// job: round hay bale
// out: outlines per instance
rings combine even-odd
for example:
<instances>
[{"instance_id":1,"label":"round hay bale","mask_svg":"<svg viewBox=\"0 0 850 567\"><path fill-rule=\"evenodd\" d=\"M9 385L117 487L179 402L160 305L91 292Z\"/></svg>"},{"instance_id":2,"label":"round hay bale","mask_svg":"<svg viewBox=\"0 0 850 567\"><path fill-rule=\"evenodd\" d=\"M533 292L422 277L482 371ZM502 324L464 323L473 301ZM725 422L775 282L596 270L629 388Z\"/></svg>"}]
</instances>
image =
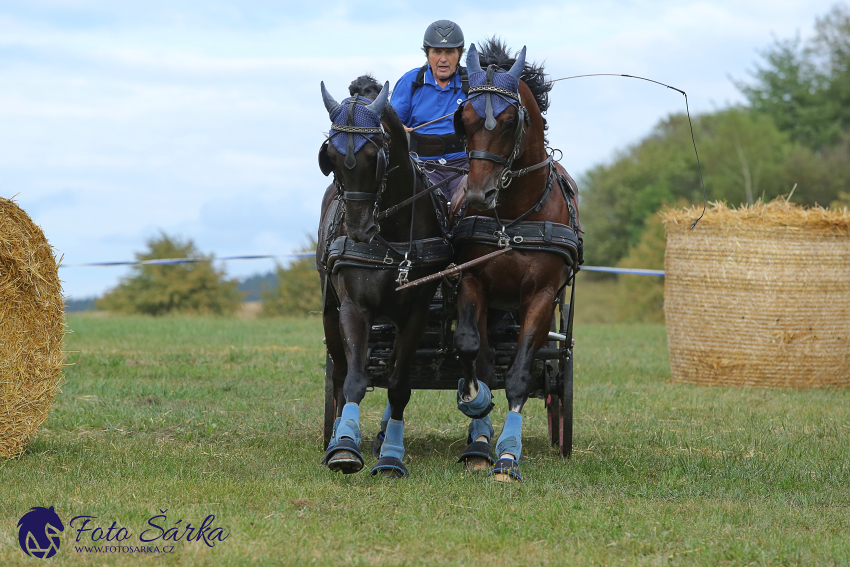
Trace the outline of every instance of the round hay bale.
<instances>
[{"instance_id":1,"label":"round hay bale","mask_svg":"<svg viewBox=\"0 0 850 567\"><path fill-rule=\"evenodd\" d=\"M0 197L0 458L16 457L22 453L28 441L47 418L62 379L62 339L65 331L63 295L53 251L39 227L35 225L26 213L11 200Z\"/></svg>"},{"instance_id":2,"label":"round hay bale","mask_svg":"<svg viewBox=\"0 0 850 567\"><path fill-rule=\"evenodd\" d=\"M688 230L699 210L668 211L663 214L668 231L664 306L672 377L673 381L717 385L807 387L850 386L850 213L820 208L807 209L781 199L733 210L715 202L694 231Z\"/></svg>"}]
</instances>

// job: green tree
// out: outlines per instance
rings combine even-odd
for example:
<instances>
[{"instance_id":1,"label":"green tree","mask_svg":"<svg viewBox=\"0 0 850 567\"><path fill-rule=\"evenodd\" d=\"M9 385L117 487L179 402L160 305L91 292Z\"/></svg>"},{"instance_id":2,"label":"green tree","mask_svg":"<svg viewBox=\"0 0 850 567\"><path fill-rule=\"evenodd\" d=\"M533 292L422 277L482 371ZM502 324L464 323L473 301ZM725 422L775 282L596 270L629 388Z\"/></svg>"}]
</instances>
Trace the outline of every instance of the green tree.
<instances>
[{"instance_id":1,"label":"green tree","mask_svg":"<svg viewBox=\"0 0 850 567\"><path fill-rule=\"evenodd\" d=\"M702 198L699 170L693 150L687 116L679 113L661 121L647 137L618 155L613 163L598 166L588 172L582 180L581 212L588 263L600 265L616 265L629 249L637 245L644 232L647 219L663 207L677 202L698 203ZM786 134L780 132L768 117L752 114L739 107L694 117L694 129L703 166L703 172L709 199L734 202L752 202L763 194L768 198L789 192L795 181L785 162L794 149Z\"/></svg>"},{"instance_id":2,"label":"green tree","mask_svg":"<svg viewBox=\"0 0 850 567\"><path fill-rule=\"evenodd\" d=\"M191 239L186 241L163 234L147 241L148 251L135 254L137 261L178 258L188 258L196 261L189 263L161 264L142 264L133 267L133 274L124 280L113 290L97 301L98 308L115 312L160 315L180 313L225 315L234 313L241 303L241 296L237 289L237 281L224 279L224 272L216 270L212 265L212 256L206 256L200 253Z\"/></svg>"},{"instance_id":3,"label":"green tree","mask_svg":"<svg viewBox=\"0 0 850 567\"><path fill-rule=\"evenodd\" d=\"M663 304L664 290L664 279L660 277L639 275L618 275L618 295L620 319L626 322L664 322ZM655 214L648 219L644 230L637 244L629 249L628 253L617 265L623 268L663 270L666 247L666 231L659 215Z\"/></svg>"},{"instance_id":4,"label":"green tree","mask_svg":"<svg viewBox=\"0 0 850 567\"><path fill-rule=\"evenodd\" d=\"M735 84L747 98L753 111L769 116L781 130L790 134L792 140L814 149L835 144L850 127L850 12L846 6L837 3L825 17L816 19L814 37L803 45L799 37L792 39L777 39L773 45L762 53L763 61L752 74L753 83L741 81Z\"/></svg>"},{"instance_id":5,"label":"green tree","mask_svg":"<svg viewBox=\"0 0 850 567\"><path fill-rule=\"evenodd\" d=\"M263 305L262 316L301 316L321 314L322 308L320 280L316 269L315 256L297 258L286 267L278 265L276 271L278 285L274 287L266 287L261 293ZM311 238L311 242L303 247L300 252L305 253L314 253L317 245L315 240Z\"/></svg>"}]
</instances>

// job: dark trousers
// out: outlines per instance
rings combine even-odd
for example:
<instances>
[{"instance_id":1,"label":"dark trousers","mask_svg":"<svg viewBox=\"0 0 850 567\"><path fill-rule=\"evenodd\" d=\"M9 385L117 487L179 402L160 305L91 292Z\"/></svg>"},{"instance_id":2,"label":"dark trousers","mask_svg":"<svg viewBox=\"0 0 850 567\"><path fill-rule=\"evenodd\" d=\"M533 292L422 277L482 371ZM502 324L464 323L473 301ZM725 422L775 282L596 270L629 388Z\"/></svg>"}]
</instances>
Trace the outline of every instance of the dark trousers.
<instances>
[{"instance_id":1,"label":"dark trousers","mask_svg":"<svg viewBox=\"0 0 850 567\"><path fill-rule=\"evenodd\" d=\"M430 168L429 164L433 163L437 160L426 159L423 160L423 168L427 176L434 184L438 183L455 174L455 172L441 169ZM445 186L440 189L446 197L447 200L451 201L454 192L460 183L466 176L464 175L455 179ZM469 165L468 157L462 157L446 160L445 165L458 168L468 169Z\"/></svg>"}]
</instances>

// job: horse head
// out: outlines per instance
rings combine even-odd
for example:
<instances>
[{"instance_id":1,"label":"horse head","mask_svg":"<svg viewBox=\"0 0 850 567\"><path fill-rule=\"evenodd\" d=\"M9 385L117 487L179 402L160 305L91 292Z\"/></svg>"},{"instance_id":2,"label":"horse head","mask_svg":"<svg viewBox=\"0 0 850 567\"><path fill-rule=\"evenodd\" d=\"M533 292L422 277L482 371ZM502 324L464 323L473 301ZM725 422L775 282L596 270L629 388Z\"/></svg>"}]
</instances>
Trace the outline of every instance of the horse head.
<instances>
[{"instance_id":1,"label":"horse head","mask_svg":"<svg viewBox=\"0 0 850 567\"><path fill-rule=\"evenodd\" d=\"M508 71L501 70L494 63L482 70L479 60L479 55L475 45L471 43L467 58L470 86L469 101L458 109L454 117L455 132L466 144L470 160L470 169L465 191L467 203L475 209L484 210L495 208L500 191L510 183L511 164L524 152L524 133L529 124L529 117L524 102L534 101L527 87L519 80L525 65L526 48L524 46Z\"/></svg>"},{"instance_id":2,"label":"horse head","mask_svg":"<svg viewBox=\"0 0 850 567\"><path fill-rule=\"evenodd\" d=\"M389 93L388 81L373 100L357 94L338 103L321 83L322 97L332 123L328 138L321 147L319 154L319 165L324 175L334 174L334 183L344 199L346 210L344 222L347 235L357 242L370 242L379 229L374 216L386 178L389 155L389 134L385 131L381 119Z\"/></svg>"}]
</instances>

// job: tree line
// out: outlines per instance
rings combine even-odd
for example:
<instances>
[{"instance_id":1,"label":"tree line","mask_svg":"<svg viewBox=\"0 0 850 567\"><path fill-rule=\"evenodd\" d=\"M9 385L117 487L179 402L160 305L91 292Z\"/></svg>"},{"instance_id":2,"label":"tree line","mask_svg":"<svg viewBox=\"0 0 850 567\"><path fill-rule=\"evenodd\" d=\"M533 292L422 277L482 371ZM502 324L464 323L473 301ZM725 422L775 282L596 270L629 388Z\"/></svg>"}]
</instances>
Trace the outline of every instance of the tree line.
<instances>
[{"instance_id":1,"label":"tree line","mask_svg":"<svg viewBox=\"0 0 850 567\"><path fill-rule=\"evenodd\" d=\"M762 59L749 80L734 81L748 103L693 117L693 124L709 200L720 200L735 205L790 194L796 184L791 200L803 205L850 206L850 14L846 6L838 4L815 22L815 35L805 43L798 38L778 39L762 53ZM618 153L611 162L594 167L581 178L581 215L585 231L586 258L589 264L615 266L635 251L657 212L665 206L691 205L702 202L702 189L686 114L674 114L660 121L644 139Z\"/></svg>"},{"instance_id":2,"label":"tree line","mask_svg":"<svg viewBox=\"0 0 850 567\"><path fill-rule=\"evenodd\" d=\"M814 35L804 43L799 37L778 39L761 53L761 59L749 78L734 81L747 103L695 116L693 124L709 200L720 200L734 205L791 194L791 201L806 205L850 207L850 10L840 3L814 22ZM611 161L592 168L580 178L581 210L587 264L596 265L663 269L665 236L657 214L663 207L691 205L703 201L700 176L691 141L690 128L686 114L674 114L660 121L645 138L617 153ZM130 277L96 303L103 310L152 314L183 313L229 314L235 312L244 297L236 290L237 282L214 268L211 256L202 255L192 242L163 234L148 242L148 251L137 255L138 260L184 257L200 260L190 264L136 266ZM277 285L266 286L261 293L264 315L304 315L321 311L321 293L313 258L302 258L276 269ZM663 284L659 279L621 277L621 308L625 319L662 319ZM315 240L303 249L315 251Z\"/></svg>"}]
</instances>

